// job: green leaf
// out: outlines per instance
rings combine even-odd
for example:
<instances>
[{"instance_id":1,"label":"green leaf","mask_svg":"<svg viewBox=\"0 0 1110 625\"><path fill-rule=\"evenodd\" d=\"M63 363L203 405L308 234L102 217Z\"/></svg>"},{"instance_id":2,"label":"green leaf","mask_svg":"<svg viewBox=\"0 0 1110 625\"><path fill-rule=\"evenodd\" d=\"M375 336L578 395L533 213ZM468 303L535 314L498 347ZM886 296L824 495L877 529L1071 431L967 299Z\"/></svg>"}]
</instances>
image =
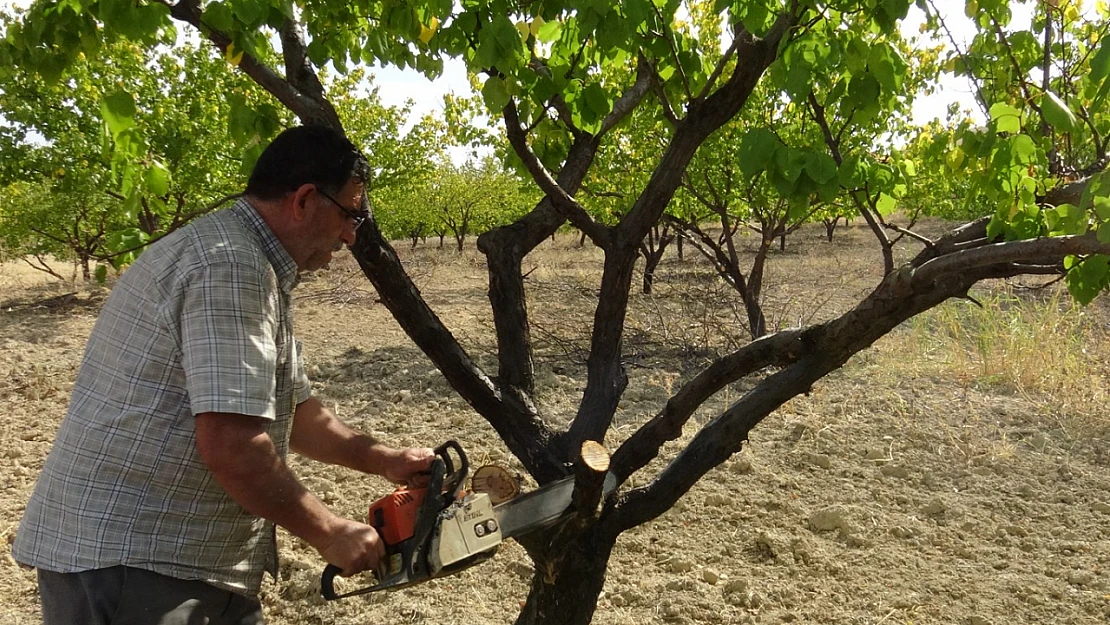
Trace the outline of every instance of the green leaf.
<instances>
[{"instance_id":1,"label":"green leaf","mask_svg":"<svg viewBox=\"0 0 1110 625\"><path fill-rule=\"evenodd\" d=\"M771 25L773 15L766 3L762 2L746 2L741 4L744 8L741 14L741 20L747 31L758 36L765 35Z\"/></svg>"},{"instance_id":2,"label":"green leaf","mask_svg":"<svg viewBox=\"0 0 1110 625\"><path fill-rule=\"evenodd\" d=\"M1087 231L1087 223L1086 212L1070 204L1062 204L1054 208L1046 209L1045 214L1045 219L1049 229L1049 234L1056 236L1082 234Z\"/></svg>"},{"instance_id":3,"label":"green leaf","mask_svg":"<svg viewBox=\"0 0 1110 625\"><path fill-rule=\"evenodd\" d=\"M1101 101L1110 89L1110 36L1104 36L1101 41L1101 45L1090 61L1090 72L1088 78L1088 87L1086 93L1092 100L1092 108L1097 108Z\"/></svg>"},{"instance_id":4,"label":"green leaf","mask_svg":"<svg viewBox=\"0 0 1110 625\"><path fill-rule=\"evenodd\" d=\"M108 266L103 264L97 264L95 271L95 279L97 283L101 285L105 284L106 281Z\"/></svg>"},{"instance_id":5,"label":"green leaf","mask_svg":"<svg viewBox=\"0 0 1110 625\"><path fill-rule=\"evenodd\" d=\"M990 110L991 120L995 122L997 132L1019 133L1021 129L1021 114L1019 110L1008 104L999 102L991 106Z\"/></svg>"},{"instance_id":6,"label":"green leaf","mask_svg":"<svg viewBox=\"0 0 1110 625\"><path fill-rule=\"evenodd\" d=\"M839 168L838 175L840 185L848 189L854 189L862 186L868 177L867 166L858 156L853 155L844 160Z\"/></svg>"},{"instance_id":7,"label":"green leaf","mask_svg":"<svg viewBox=\"0 0 1110 625\"><path fill-rule=\"evenodd\" d=\"M144 176L147 189L150 193L156 196L164 196L169 192L170 182L170 173L164 164L156 160L146 169Z\"/></svg>"},{"instance_id":8,"label":"green leaf","mask_svg":"<svg viewBox=\"0 0 1110 625\"><path fill-rule=\"evenodd\" d=\"M1096 236L1099 242L1105 244L1110 244L1110 224L1103 223L1098 225L1097 230Z\"/></svg>"},{"instance_id":9,"label":"green leaf","mask_svg":"<svg viewBox=\"0 0 1110 625\"><path fill-rule=\"evenodd\" d=\"M1106 197L1097 197L1093 198L1093 206L1096 216L1102 221L1110 222L1110 197Z\"/></svg>"},{"instance_id":10,"label":"green leaf","mask_svg":"<svg viewBox=\"0 0 1110 625\"><path fill-rule=\"evenodd\" d=\"M479 62L485 67L492 68L499 68L507 72L517 69L522 65L522 44L519 32L511 20L506 15L498 15L488 24L483 26L478 33L478 46L477 53Z\"/></svg>"},{"instance_id":11,"label":"green leaf","mask_svg":"<svg viewBox=\"0 0 1110 625\"><path fill-rule=\"evenodd\" d=\"M598 83L592 83L586 87L583 94L586 104L599 118L608 115L611 109L611 103L605 89Z\"/></svg>"},{"instance_id":12,"label":"green leaf","mask_svg":"<svg viewBox=\"0 0 1110 625\"><path fill-rule=\"evenodd\" d=\"M1110 171L1104 171L1092 176L1087 183L1083 191L1079 205L1085 208L1091 206L1098 197L1110 195Z\"/></svg>"},{"instance_id":13,"label":"green leaf","mask_svg":"<svg viewBox=\"0 0 1110 625\"><path fill-rule=\"evenodd\" d=\"M1046 91L1043 95L1041 101L1041 109L1047 122L1061 132L1074 132L1078 127L1077 119L1066 103L1050 91Z\"/></svg>"},{"instance_id":14,"label":"green leaf","mask_svg":"<svg viewBox=\"0 0 1110 625\"><path fill-rule=\"evenodd\" d=\"M803 62L794 62L787 71L785 87L791 98L797 102L803 102L813 90L813 75L812 68L807 64Z\"/></svg>"},{"instance_id":15,"label":"green leaf","mask_svg":"<svg viewBox=\"0 0 1110 625\"><path fill-rule=\"evenodd\" d=\"M552 20L543 23L539 28L535 37L541 42L546 43L551 43L559 38L563 29L563 25L562 21Z\"/></svg>"},{"instance_id":16,"label":"green leaf","mask_svg":"<svg viewBox=\"0 0 1110 625\"><path fill-rule=\"evenodd\" d=\"M253 170L256 163L261 154L269 142L267 141L261 141L247 146L242 153L240 168L240 174L245 177L249 176Z\"/></svg>"},{"instance_id":17,"label":"green leaf","mask_svg":"<svg viewBox=\"0 0 1110 625\"><path fill-rule=\"evenodd\" d=\"M205 6L203 14L204 23L219 31L227 32L232 30L235 20L231 8L226 4L217 2L213 2Z\"/></svg>"},{"instance_id":18,"label":"green leaf","mask_svg":"<svg viewBox=\"0 0 1110 625\"><path fill-rule=\"evenodd\" d=\"M1090 65L1089 78L1092 82L1099 83L1110 77L1110 37L1102 37L1099 49L1093 56L1090 61Z\"/></svg>"},{"instance_id":19,"label":"green leaf","mask_svg":"<svg viewBox=\"0 0 1110 625\"><path fill-rule=\"evenodd\" d=\"M1076 300L1085 305L1091 302L1107 285L1110 280L1110 257L1103 255L1093 255L1075 264L1068 272L1066 276L1066 283L1069 291Z\"/></svg>"},{"instance_id":20,"label":"green leaf","mask_svg":"<svg viewBox=\"0 0 1110 625\"><path fill-rule=\"evenodd\" d=\"M808 153L805 155L806 161L805 170L808 176L821 186L836 178L838 173L838 168L834 159L826 154L822 153Z\"/></svg>"},{"instance_id":21,"label":"green leaf","mask_svg":"<svg viewBox=\"0 0 1110 625\"><path fill-rule=\"evenodd\" d=\"M482 88L482 93L484 101L491 112L498 113L503 110L510 100L510 96L506 87L504 80L497 76L492 76L486 80Z\"/></svg>"},{"instance_id":22,"label":"green leaf","mask_svg":"<svg viewBox=\"0 0 1110 625\"><path fill-rule=\"evenodd\" d=\"M871 73L853 76L848 88L848 102L857 108L857 121L866 122L874 118L878 113L881 107L880 98L882 94L880 84Z\"/></svg>"},{"instance_id":23,"label":"green leaf","mask_svg":"<svg viewBox=\"0 0 1110 625\"><path fill-rule=\"evenodd\" d=\"M135 188L127 197L123 204L122 211L124 220L128 222L132 222L136 220L141 203L141 193Z\"/></svg>"},{"instance_id":24,"label":"green leaf","mask_svg":"<svg viewBox=\"0 0 1110 625\"><path fill-rule=\"evenodd\" d=\"M246 102L242 95L232 93L229 97L230 110L228 120L228 127L229 133L234 143L241 146L250 143L256 137L255 125L256 113Z\"/></svg>"},{"instance_id":25,"label":"green leaf","mask_svg":"<svg viewBox=\"0 0 1110 625\"><path fill-rule=\"evenodd\" d=\"M902 170L904 174L907 178L912 178L916 176L916 166L913 160L908 159L901 161L900 165Z\"/></svg>"},{"instance_id":26,"label":"green leaf","mask_svg":"<svg viewBox=\"0 0 1110 625\"><path fill-rule=\"evenodd\" d=\"M1030 165L1037 163L1037 147L1035 142L1029 135L1023 134L1018 134L1010 138L1010 145L1012 162L1021 165Z\"/></svg>"},{"instance_id":27,"label":"green leaf","mask_svg":"<svg viewBox=\"0 0 1110 625\"><path fill-rule=\"evenodd\" d=\"M741 170L750 177L765 170L772 161L773 157L780 144L777 137L770 130L763 128L757 128L747 131L741 141L737 153L738 164Z\"/></svg>"},{"instance_id":28,"label":"green leaf","mask_svg":"<svg viewBox=\"0 0 1110 625\"><path fill-rule=\"evenodd\" d=\"M134 126L135 122L136 108L133 96L126 91L118 90L103 98L101 104L101 114L108 126L111 133L116 135Z\"/></svg>"},{"instance_id":29,"label":"green leaf","mask_svg":"<svg viewBox=\"0 0 1110 625\"><path fill-rule=\"evenodd\" d=\"M775 150L773 161L777 171L784 178L792 183L797 182L806 164L806 155L802 152L793 148L787 147Z\"/></svg>"},{"instance_id":30,"label":"green leaf","mask_svg":"<svg viewBox=\"0 0 1110 625\"><path fill-rule=\"evenodd\" d=\"M232 13L247 26L258 26L267 15L269 10L269 3L256 0L231 0L229 3Z\"/></svg>"},{"instance_id":31,"label":"green leaf","mask_svg":"<svg viewBox=\"0 0 1110 625\"><path fill-rule=\"evenodd\" d=\"M897 202L895 198L888 195L885 192L880 194L876 202L876 208L880 214L885 217L893 213L897 206Z\"/></svg>"},{"instance_id":32,"label":"green leaf","mask_svg":"<svg viewBox=\"0 0 1110 625\"><path fill-rule=\"evenodd\" d=\"M896 93L901 90L906 68L906 64L896 50L886 43L882 43L872 46L869 52L868 67L887 94Z\"/></svg>"}]
</instances>

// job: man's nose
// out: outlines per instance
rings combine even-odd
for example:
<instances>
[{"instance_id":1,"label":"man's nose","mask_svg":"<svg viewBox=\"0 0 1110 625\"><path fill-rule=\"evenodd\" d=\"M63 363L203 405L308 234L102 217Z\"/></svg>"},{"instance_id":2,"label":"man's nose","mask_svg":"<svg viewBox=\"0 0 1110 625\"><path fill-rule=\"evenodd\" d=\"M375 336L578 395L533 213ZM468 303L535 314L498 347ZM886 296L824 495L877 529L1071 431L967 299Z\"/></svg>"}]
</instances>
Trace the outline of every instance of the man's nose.
<instances>
[{"instance_id":1,"label":"man's nose","mask_svg":"<svg viewBox=\"0 0 1110 625\"><path fill-rule=\"evenodd\" d=\"M349 246L353 245L357 235L355 225L349 220L345 220L345 226L342 232L341 238L344 243Z\"/></svg>"}]
</instances>

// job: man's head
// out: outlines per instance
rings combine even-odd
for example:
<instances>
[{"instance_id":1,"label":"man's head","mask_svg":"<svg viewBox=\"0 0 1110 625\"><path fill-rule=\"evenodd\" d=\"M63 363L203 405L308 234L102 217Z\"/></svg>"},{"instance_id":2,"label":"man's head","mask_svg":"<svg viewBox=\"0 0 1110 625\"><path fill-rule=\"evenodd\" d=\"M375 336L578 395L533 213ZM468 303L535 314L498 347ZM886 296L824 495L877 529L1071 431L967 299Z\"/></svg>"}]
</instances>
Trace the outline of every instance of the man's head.
<instances>
[{"instance_id":1,"label":"man's head","mask_svg":"<svg viewBox=\"0 0 1110 625\"><path fill-rule=\"evenodd\" d=\"M332 253L354 242L356 228L369 216L370 210L365 188L369 175L369 165L362 153L340 133L323 126L302 126L289 129L279 134L258 159L245 191L302 271L312 271L329 263Z\"/></svg>"}]
</instances>

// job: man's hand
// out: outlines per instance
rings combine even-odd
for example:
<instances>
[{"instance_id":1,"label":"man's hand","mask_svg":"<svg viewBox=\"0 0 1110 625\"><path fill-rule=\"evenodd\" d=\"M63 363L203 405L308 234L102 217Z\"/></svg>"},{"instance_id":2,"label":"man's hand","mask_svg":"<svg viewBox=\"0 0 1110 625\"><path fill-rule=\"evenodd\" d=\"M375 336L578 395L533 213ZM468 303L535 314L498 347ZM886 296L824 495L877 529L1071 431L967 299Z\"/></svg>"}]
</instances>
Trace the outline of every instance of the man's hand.
<instances>
[{"instance_id":1,"label":"man's hand","mask_svg":"<svg viewBox=\"0 0 1110 625\"><path fill-rule=\"evenodd\" d=\"M431 448L413 448L391 449L381 450L382 458L382 476L394 483L406 485L412 487L425 485L428 480L428 472L435 454Z\"/></svg>"},{"instance_id":2,"label":"man's hand","mask_svg":"<svg viewBox=\"0 0 1110 625\"><path fill-rule=\"evenodd\" d=\"M385 555L385 547L375 529L368 525L340 518L339 522L322 545L315 546L325 561L341 569L341 575L350 576L366 570L378 570Z\"/></svg>"}]
</instances>

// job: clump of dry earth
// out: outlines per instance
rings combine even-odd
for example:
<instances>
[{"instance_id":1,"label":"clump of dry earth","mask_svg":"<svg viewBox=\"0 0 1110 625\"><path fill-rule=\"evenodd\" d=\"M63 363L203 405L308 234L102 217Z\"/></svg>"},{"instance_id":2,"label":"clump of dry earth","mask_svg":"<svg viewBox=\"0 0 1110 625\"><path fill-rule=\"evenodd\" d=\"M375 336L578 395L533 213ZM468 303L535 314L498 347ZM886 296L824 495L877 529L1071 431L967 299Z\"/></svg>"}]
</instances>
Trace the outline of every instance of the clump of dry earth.
<instances>
[{"instance_id":1,"label":"clump of dry earth","mask_svg":"<svg viewBox=\"0 0 1110 625\"><path fill-rule=\"evenodd\" d=\"M603 625L654 623L891 623L983 625L1017 623L1110 623L1110 461L1104 428L1077 428L1053 399L907 365L921 356L910 331L899 330L769 418L754 431L746 450L707 476L665 516L621 536L594 622ZM400 446L459 439L475 463L496 462L521 470L488 426L451 392L440 374L409 342L347 259L301 285L297 307L298 332L305 344L317 393L346 420ZM46 282L8 264L0 281L0 501L0 533L9 544L64 410L82 349L107 290ZM266 584L262 599L271 625L418 623L482 625L513 622L527 591L532 566L522 549L510 541L494 559L457 575L400 592L324 603L317 594L322 561L297 539L281 533L281 579ZM697 366L741 337L728 296L690 256L665 260L654 297L638 296L629 317L630 385L607 444L613 448L650 415ZM541 407L556 420L571 416L583 384L581 358L596 276L596 251L577 248L569 233L537 250L530 278ZM831 245L811 231L771 260L767 299L773 323L784 326L821 320L850 305L876 280L876 257L861 246L866 234L843 228ZM406 246L399 250L425 296L477 360L489 366L494 356L482 256ZM391 488L382 480L294 459L295 471L326 503L354 518L363 516L368 503ZM33 572L21 569L8 556L0 561L0 623L19 625L40 622ZM690 432L748 387L740 381L695 417ZM1089 310L1094 331L1105 331L1108 316L1097 305ZM680 439L664 449L671 456L683 445ZM1104 353L1102 345L1091 345L1093 359Z\"/></svg>"}]
</instances>

